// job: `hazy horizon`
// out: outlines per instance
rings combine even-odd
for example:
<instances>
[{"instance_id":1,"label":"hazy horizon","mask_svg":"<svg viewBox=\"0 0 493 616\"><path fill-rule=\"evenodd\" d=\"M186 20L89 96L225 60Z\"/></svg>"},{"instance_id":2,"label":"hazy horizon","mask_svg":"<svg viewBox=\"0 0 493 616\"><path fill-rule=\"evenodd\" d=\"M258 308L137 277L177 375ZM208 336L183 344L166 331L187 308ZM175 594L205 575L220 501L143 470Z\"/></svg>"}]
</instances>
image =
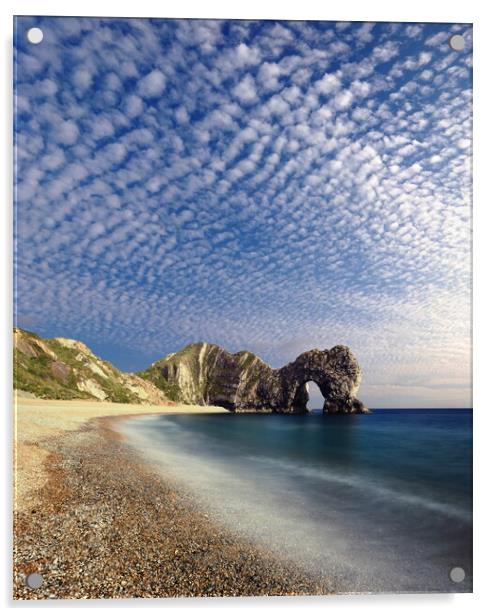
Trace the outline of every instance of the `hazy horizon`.
<instances>
[{"instance_id":1,"label":"hazy horizon","mask_svg":"<svg viewBox=\"0 0 493 616\"><path fill-rule=\"evenodd\" d=\"M472 26L461 24L431 24L17 17L15 40L15 323L46 337L64 336L81 340L120 369L134 372L193 341L204 340L233 351L248 349L277 369L306 350L344 344L352 349L364 372L359 398L372 408L471 408L471 200ZM24 32L34 24L44 29L43 43L30 46ZM466 36L466 50L452 52L447 41L452 31Z\"/></svg>"}]
</instances>

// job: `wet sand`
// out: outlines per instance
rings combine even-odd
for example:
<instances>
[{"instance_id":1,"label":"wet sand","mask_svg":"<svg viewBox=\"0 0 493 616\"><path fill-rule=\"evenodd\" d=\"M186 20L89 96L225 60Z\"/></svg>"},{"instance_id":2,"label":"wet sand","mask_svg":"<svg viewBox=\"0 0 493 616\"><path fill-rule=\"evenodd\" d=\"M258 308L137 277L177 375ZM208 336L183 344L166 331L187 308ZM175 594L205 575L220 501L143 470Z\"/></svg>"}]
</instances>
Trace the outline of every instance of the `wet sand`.
<instances>
[{"instance_id":1,"label":"wet sand","mask_svg":"<svg viewBox=\"0 0 493 616\"><path fill-rule=\"evenodd\" d=\"M168 406L158 407L79 401L45 401L18 397L16 407L16 440L15 462L17 473L14 519L14 599L68 598L100 598L325 594L333 590L327 581L317 580L244 537L237 536L224 528L186 494L182 493L136 453L114 429L114 423L129 415L156 413L225 412L217 407ZM44 585L35 591L26 587L25 578L31 572L42 573Z\"/></svg>"}]
</instances>

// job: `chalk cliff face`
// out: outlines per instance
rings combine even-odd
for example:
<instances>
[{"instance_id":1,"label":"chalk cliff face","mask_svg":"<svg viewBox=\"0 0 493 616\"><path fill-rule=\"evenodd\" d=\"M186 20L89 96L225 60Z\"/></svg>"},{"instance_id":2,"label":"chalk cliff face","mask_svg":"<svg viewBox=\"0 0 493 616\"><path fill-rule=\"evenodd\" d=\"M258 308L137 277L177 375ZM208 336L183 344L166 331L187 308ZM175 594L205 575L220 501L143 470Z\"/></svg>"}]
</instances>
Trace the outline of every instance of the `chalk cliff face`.
<instances>
[{"instance_id":1,"label":"chalk cliff face","mask_svg":"<svg viewBox=\"0 0 493 616\"><path fill-rule=\"evenodd\" d=\"M205 343L195 343L156 362L140 375L162 389L168 397L188 403L219 405L236 412L248 411L290 413L305 413L308 399L307 382L313 381L318 385L325 400L324 413L368 413L368 408L355 397L361 381L361 371L356 359L347 346L336 346L329 350L313 350L303 353L294 361L279 369L273 369L252 353L245 351L232 354L216 345Z\"/></svg>"}]
</instances>

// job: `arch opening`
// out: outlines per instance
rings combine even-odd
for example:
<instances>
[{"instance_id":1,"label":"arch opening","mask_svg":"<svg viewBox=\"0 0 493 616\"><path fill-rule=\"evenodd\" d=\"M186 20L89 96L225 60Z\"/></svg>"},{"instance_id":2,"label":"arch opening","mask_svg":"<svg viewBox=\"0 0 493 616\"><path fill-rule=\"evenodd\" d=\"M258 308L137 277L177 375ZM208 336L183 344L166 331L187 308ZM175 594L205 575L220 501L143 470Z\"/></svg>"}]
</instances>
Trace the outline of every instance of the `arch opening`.
<instances>
[{"instance_id":1,"label":"arch opening","mask_svg":"<svg viewBox=\"0 0 493 616\"><path fill-rule=\"evenodd\" d=\"M308 381L306 384L307 394L308 392L308 400L306 406L309 411L321 411L323 408L325 400L317 383L313 381Z\"/></svg>"},{"instance_id":2,"label":"arch opening","mask_svg":"<svg viewBox=\"0 0 493 616\"><path fill-rule=\"evenodd\" d=\"M325 400L318 385L315 381L309 380L300 384L296 390L293 402L293 406L296 413L303 413L315 410L318 410L323 408Z\"/></svg>"}]
</instances>

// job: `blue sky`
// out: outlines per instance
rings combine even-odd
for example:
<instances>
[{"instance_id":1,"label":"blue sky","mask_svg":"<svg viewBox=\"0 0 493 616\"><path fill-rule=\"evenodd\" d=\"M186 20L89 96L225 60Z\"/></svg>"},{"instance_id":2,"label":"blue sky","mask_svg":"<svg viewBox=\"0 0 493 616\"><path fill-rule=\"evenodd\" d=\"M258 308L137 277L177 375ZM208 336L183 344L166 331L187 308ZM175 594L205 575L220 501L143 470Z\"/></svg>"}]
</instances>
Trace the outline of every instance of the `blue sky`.
<instances>
[{"instance_id":1,"label":"blue sky","mask_svg":"<svg viewBox=\"0 0 493 616\"><path fill-rule=\"evenodd\" d=\"M359 396L371 406L470 406L470 352L472 29L468 25L307 22L274 22L25 17L16 18L15 48L16 242L16 323L43 335L79 338L123 370L136 370L192 341L208 340L234 351L248 348L277 368L306 350L348 344L365 372ZM41 26L45 37L40 45L30 45L24 35L31 26ZM454 53L446 41L455 32L466 36L466 50Z\"/></svg>"}]
</instances>

